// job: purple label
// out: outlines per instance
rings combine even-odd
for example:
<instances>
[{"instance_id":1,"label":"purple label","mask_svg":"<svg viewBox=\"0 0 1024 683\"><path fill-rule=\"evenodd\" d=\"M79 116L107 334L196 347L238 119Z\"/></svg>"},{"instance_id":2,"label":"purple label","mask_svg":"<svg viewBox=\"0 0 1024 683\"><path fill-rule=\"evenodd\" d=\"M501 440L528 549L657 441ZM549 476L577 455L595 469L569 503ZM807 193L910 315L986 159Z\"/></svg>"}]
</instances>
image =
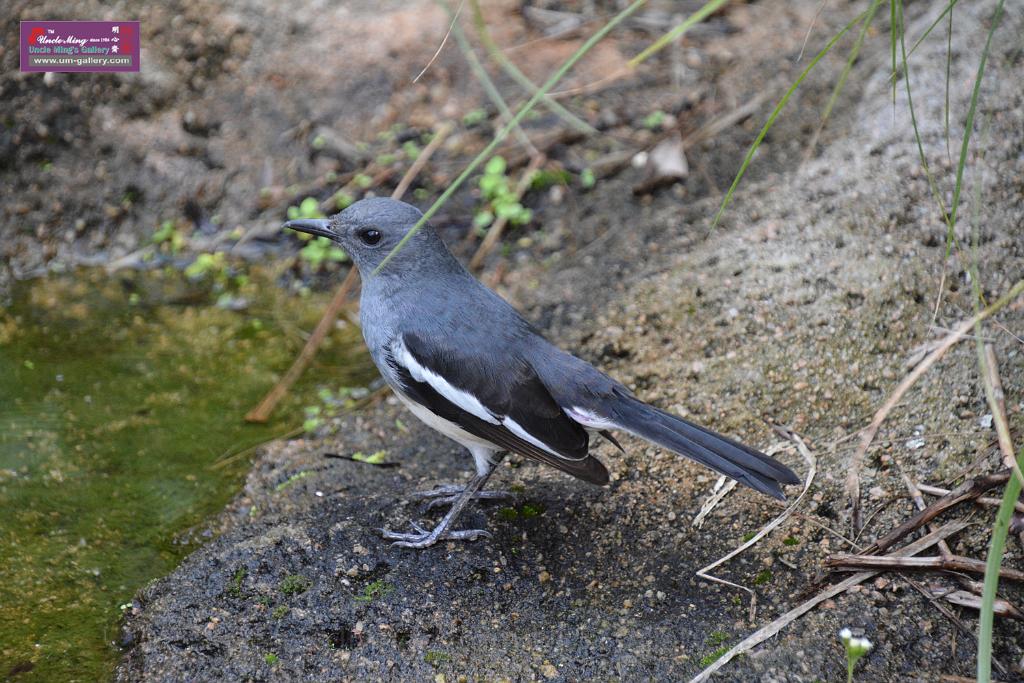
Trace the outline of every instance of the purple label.
<instances>
[{"instance_id":1,"label":"purple label","mask_svg":"<svg viewBox=\"0 0 1024 683\"><path fill-rule=\"evenodd\" d=\"M24 72L138 72L140 68L139 21L22 21L20 35L20 69Z\"/></svg>"}]
</instances>

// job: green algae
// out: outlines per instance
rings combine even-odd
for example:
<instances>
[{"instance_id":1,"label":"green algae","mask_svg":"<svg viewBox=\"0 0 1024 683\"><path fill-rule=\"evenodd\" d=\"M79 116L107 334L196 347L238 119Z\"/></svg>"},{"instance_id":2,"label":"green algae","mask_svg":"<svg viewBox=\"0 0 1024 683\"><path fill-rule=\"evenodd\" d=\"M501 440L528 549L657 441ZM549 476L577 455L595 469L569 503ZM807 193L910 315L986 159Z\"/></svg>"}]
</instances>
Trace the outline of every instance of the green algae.
<instances>
[{"instance_id":1,"label":"green algae","mask_svg":"<svg viewBox=\"0 0 1024 683\"><path fill-rule=\"evenodd\" d=\"M358 386L374 376L354 325L336 332L268 425L245 424L242 417L285 370L324 307L326 296L299 297L285 292L264 275L254 274L236 295L249 301L240 312L213 305L216 294L170 270L111 277L99 272L83 272L14 284L11 305L0 314L0 537L0 676L17 670L17 681L91 681L108 679L117 660L118 620L139 588L170 571L209 534L201 525L239 490L250 460L232 456L298 427L302 419L301 406L314 400L317 387Z\"/></svg>"}]
</instances>

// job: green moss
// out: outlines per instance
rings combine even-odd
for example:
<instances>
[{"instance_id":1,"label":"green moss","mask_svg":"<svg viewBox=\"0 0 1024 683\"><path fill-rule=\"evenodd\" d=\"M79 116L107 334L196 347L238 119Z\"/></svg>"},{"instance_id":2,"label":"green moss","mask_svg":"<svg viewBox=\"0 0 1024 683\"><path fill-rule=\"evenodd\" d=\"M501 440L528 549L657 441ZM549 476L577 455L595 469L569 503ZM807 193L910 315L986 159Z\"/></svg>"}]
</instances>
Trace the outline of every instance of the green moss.
<instances>
[{"instance_id":1,"label":"green moss","mask_svg":"<svg viewBox=\"0 0 1024 683\"><path fill-rule=\"evenodd\" d=\"M755 576L754 581L754 585L763 585L769 583L773 577L772 572L768 569L766 569L761 571Z\"/></svg>"},{"instance_id":2,"label":"green moss","mask_svg":"<svg viewBox=\"0 0 1024 683\"><path fill-rule=\"evenodd\" d=\"M264 660L268 665L273 666L279 662L279 658L276 654L271 652L264 655Z\"/></svg>"},{"instance_id":3,"label":"green moss","mask_svg":"<svg viewBox=\"0 0 1024 683\"><path fill-rule=\"evenodd\" d=\"M532 518L543 514L544 510L543 506L538 504L537 505L529 504L523 504L520 508L520 514L525 518Z\"/></svg>"},{"instance_id":4,"label":"green moss","mask_svg":"<svg viewBox=\"0 0 1024 683\"><path fill-rule=\"evenodd\" d=\"M428 650L424 655L424 661L431 666L436 667L451 660L451 656L447 652L432 650Z\"/></svg>"},{"instance_id":5,"label":"green moss","mask_svg":"<svg viewBox=\"0 0 1024 683\"><path fill-rule=\"evenodd\" d=\"M289 607L285 605L280 605L274 609L272 613L272 617L279 620L285 616L289 610Z\"/></svg>"},{"instance_id":6,"label":"green moss","mask_svg":"<svg viewBox=\"0 0 1024 683\"><path fill-rule=\"evenodd\" d=\"M394 586L380 579L378 579L366 585L363 589L362 593L354 598L356 601L370 603L376 599L385 597L394 590Z\"/></svg>"},{"instance_id":7,"label":"green moss","mask_svg":"<svg viewBox=\"0 0 1024 683\"><path fill-rule=\"evenodd\" d=\"M311 472L303 470L292 475L286 480L275 486L275 492L279 492L285 489L299 481L311 475Z\"/></svg>"},{"instance_id":8,"label":"green moss","mask_svg":"<svg viewBox=\"0 0 1024 683\"><path fill-rule=\"evenodd\" d=\"M708 635L707 643L712 646L718 646L724 643L729 639L729 634L726 632L717 630Z\"/></svg>"},{"instance_id":9,"label":"green moss","mask_svg":"<svg viewBox=\"0 0 1024 683\"><path fill-rule=\"evenodd\" d=\"M517 519L519 515L518 511L513 507L504 507L497 511L497 516L501 519L507 521L513 521Z\"/></svg>"},{"instance_id":10,"label":"green moss","mask_svg":"<svg viewBox=\"0 0 1024 683\"><path fill-rule=\"evenodd\" d=\"M279 590L286 596L293 596L303 593L312 586L312 581L301 575L296 574L288 576L282 580L279 586Z\"/></svg>"},{"instance_id":11,"label":"green moss","mask_svg":"<svg viewBox=\"0 0 1024 683\"><path fill-rule=\"evenodd\" d=\"M788 536L783 540L783 544L787 546L795 546L799 544L799 539L793 536Z\"/></svg>"},{"instance_id":12,"label":"green moss","mask_svg":"<svg viewBox=\"0 0 1024 683\"><path fill-rule=\"evenodd\" d=\"M520 519L530 519L542 515L546 509L541 504L535 504L525 503L517 508L509 506L499 509L496 515L501 519L507 521L514 521Z\"/></svg>"},{"instance_id":13,"label":"green moss","mask_svg":"<svg viewBox=\"0 0 1024 683\"><path fill-rule=\"evenodd\" d=\"M228 585L228 593L232 596L237 598L242 596L242 585L244 580L247 575L247 569L244 565L237 569Z\"/></svg>"},{"instance_id":14,"label":"green moss","mask_svg":"<svg viewBox=\"0 0 1024 683\"><path fill-rule=\"evenodd\" d=\"M700 662L700 666L704 668L708 667L729 651L730 647L726 645L718 648L701 658Z\"/></svg>"}]
</instances>

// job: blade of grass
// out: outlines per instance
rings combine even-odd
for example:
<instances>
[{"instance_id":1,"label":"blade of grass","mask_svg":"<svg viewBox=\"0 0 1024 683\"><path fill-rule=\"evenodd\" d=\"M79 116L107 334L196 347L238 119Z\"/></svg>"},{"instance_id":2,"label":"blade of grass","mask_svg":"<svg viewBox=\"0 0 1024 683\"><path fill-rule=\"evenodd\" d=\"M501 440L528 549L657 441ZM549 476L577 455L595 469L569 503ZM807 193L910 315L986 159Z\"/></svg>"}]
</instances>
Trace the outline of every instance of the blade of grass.
<instances>
[{"instance_id":1,"label":"blade of grass","mask_svg":"<svg viewBox=\"0 0 1024 683\"><path fill-rule=\"evenodd\" d=\"M951 146L950 123L950 93L952 50L953 8L956 0L950 3L948 10L949 16L947 30L947 39L946 62L944 114L944 133L946 144L947 158L952 166Z\"/></svg>"},{"instance_id":2,"label":"blade of grass","mask_svg":"<svg viewBox=\"0 0 1024 683\"><path fill-rule=\"evenodd\" d=\"M538 88L504 53L492 38L485 22L478 0L470 0L470 5L472 12L474 25L480 41L489 55L505 72L531 95L536 94ZM596 134L598 131L547 95L543 95L541 100L544 106L574 128L585 134Z\"/></svg>"},{"instance_id":3,"label":"blade of grass","mask_svg":"<svg viewBox=\"0 0 1024 683\"><path fill-rule=\"evenodd\" d=\"M394 256L439 209L455 192L484 160L489 158L514 125L517 125L545 94L549 92L584 55L617 26L641 7L647 0L634 0L634 2L616 15L604 26L596 32L566 60L520 109L513 118L498 131L492 140L466 167L460 174L427 210L417 222L374 271L374 275L385 267Z\"/></svg>"},{"instance_id":4,"label":"blade of grass","mask_svg":"<svg viewBox=\"0 0 1024 683\"><path fill-rule=\"evenodd\" d=\"M628 62L628 67L635 68L651 56L674 42L693 26L712 14L725 4L729 0L710 0L670 31L657 40Z\"/></svg>"},{"instance_id":5,"label":"blade of grass","mask_svg":"<svg viewBox=\"0 0 1024 683\"><path fill-rule=\"evenodd\" d=\"M940 211L943 220L947 225L948 229L952 230L951 217L947 211L943 201L936 181L932 173L924 150L913 101L909 66L907 62L908 56L905 43L905 32L903 8L903 0L891 0L896 7L897 23L892 29L893 33L898 33L902 59L903 79L908 99L908 108L920 160L934 199Z\"/></svg>"},{"instance_id":6,"label":"blade of grass","mask_svg":"<svg viewBox=\"0 0 1024 683\"><path fill-rule=\"evenodd\" d=\"M732 198L753 157L772 125L792 96L813 69L834 47L843 36L851 29L866 19L870 10L866 10L851 21L829 40L825 47L819 52L815 56L800 74L781 99L771 113L749 149L712 222L711 229L716 226Z\"/></svg>"},{"instance_id":7,"label":"blade of grass","mask_svg":"<svg viewBox=\"0 0 1024 683\"><path fill-rule=\"evenodd\" d=\"M823 113L819 124L807 148L804 158L805 162L813 153L821 133L824 129L836 102L859 55L868 31L872 23L874 16L883 0L874 0L869 8L867 16L859 33L842 72L834 87Z\"/></svg>"},{"instance_id":8,"label":"blade of grass","mask_svg":"<svg viewBox=\"0 0 1024 683\"><path fill-rule=\"evenodd\" d=\"M992 640L994 621L994 605L997 593L1000 570L1011 518L1015 508L1015 504L1021 492L1021 484L1017 478L1011 477L1008 481L994 523L986 565L979 625L978 643L977 682L982 683L990 683L992 663ZM1024 463L1024 447L1017 456L1018 467Z\"/></svg>"},{"instance_id":9,"label":"blade of grass","mask_svg":"<svg viewBox=\"0 0 1024 683\"><path fill-rule=\"evenodd\" d=\"M457 20L457 16L447 3L440 2L444 9L448 12L452 22L452 33L471 70L483 88L487 96L496 107L504 121L510 121L514 118L512 112L476 55L473 48ZM518 140L529 152L532 157L539 154L522 128L517 123L513 130Z\"/></svg>"},{"instance_id":10,"label":"blade of grass","mask_svg":"<svg viewBox=\"0 0 1024 683\"><path fill-rule=\"evenodd\" d=\"M893 117L895 120L896 94L897 62L897 41L896 37L897 17L896 0L890 0L890 39L891 61L891 72L890 76L893 111Z\"/></svg>"},{"instance_id":11,"label":"blade of grass","mask_svg":"<svg viewBox=\"0 0 1024 683\"><path fill-rule=\"evenodd\" d=\"M908 52L908 57L913 55L916 50L920 45L930 34L934 30L938 24L947 14L951 14L953 8L960 0L950 0L943 12L938 15L920 37L916 40L911 48Z\"/></svg>"},{"instance_id":12,"label":"blade of grass","mask_svg":"<svg viewBox=\"0 0 1024 683\"><path fill-rule=\"evenodd\" d=\"M1000 24L1003 12L1004 0L997 0L995 11L985 45L982 52L974 85L965 125L965 132L961 147L961 151L957 169L956 182L951 203L951 221L950 232L955 226L959 204L959 199L962 187L963 172L966 164L967 154L982 81L994 33Z\"/></svg>"}]
</instances>

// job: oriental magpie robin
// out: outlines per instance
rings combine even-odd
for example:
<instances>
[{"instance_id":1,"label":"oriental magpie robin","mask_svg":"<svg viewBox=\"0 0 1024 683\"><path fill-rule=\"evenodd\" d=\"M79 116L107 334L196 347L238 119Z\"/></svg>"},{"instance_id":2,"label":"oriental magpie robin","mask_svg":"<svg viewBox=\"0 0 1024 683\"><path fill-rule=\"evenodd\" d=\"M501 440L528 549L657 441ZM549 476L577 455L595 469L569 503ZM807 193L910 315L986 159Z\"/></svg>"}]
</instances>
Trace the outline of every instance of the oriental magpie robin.
<instances>
[{"instance_id":1,"label":"oriental magpie robin","mask_svg":"<svg viewBox=\"0 0 1024 683\"><path fill-rule=\"evenodd\" d=\"M362 277L360 316L363 334L376 366L397 396L424 423L466 447L475 458L476 474L465 487L443 487L422 495L439 496L453 505L432 531L415 524L409 534L384 530L384 537L406 547L425 548L442 539L475 539L488 534L480 530L454 530L452 524L473 497L496 497L481 490L504 452L512 451L549 465L593 484L607 484L609 472L589 451L591 433L602 433L618 446L609 430L626 431L696 461L765 494L784 499L781 485L799 483L798 477L785 466L757 450L644 403L623 386L588 363L554 346L500 297L475 279L452 255L428 223L416 232L384 262L422 216L416 208L392 199L374 198L358 201L330 219L292 220L285 227L334 240L350 254Z\"/></svg>"}]
</instances>

